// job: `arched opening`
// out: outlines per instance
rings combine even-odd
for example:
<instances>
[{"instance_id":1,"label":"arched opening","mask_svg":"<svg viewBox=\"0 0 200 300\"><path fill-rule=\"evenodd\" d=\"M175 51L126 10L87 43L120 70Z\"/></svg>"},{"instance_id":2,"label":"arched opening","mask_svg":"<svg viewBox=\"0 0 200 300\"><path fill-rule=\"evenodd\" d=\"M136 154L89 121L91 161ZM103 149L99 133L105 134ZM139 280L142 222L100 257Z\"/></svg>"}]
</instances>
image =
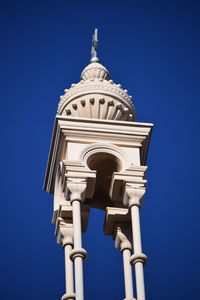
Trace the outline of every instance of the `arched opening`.
<instances>
[{"instance_id":1,"label":"arched opening","mask_svg":"<svg viewBox=\"0 0 200 300\"><path fill-rule=\"evenodd\" d=\"M93 153L88 159L87 162L88 167L92 170L96 170L97 171L96 178L96 182L94 194L92 201L89 202L91 206L98 208L105 209L106 206L112 206L112 204L109 195L110 186L113 172L119 172L121 169L121 161L115 156L109 153L103 152Z\"/></svg>"}]
</instances>

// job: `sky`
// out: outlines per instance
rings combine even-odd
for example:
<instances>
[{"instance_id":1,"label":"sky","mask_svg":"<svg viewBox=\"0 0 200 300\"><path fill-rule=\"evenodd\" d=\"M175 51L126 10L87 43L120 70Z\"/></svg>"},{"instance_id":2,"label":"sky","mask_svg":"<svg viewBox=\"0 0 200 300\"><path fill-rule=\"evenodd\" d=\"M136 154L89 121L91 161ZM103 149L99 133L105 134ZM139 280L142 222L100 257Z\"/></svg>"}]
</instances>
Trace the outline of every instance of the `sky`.
<instances>
[{"instance_id":1,"label":"sky","mask_svg":"<svg viewBox=\"0 0 200 300\"><path fill-rule=\"evenodd\" d=\"M90 61L91 36L95 27L99 27L99 48L98 53L101 63L107 67L114 82L119 83L133 96L138 122L155 123L148 155L148 182L144 205L141 210L141 218L143 250L150 260L145 268L145 276L147 300L177 300L200 299L199 268L200 264L199 215L200 208L199 189L199 158L200 148L199 133L200 89L199 85L200 69L200 2L191 0L113 1L50 1L0 1L0 18L1 44L0 53L1 113L0 182L1 186L0 251L1 278L0 283L1 300L33 300L57 300L65 293L64 274L64 257L62 247L56 244L52 222L53 197L42 190L53 125L59 99L64 90L80 80L81 71ZM104 211L91 210L87 233L83 235L83 246L88 252L88 260L84 263L85 300L119 300L124 298L122 255L115 247L112 238L103 234Z\"/></svg>"}]
</instances>

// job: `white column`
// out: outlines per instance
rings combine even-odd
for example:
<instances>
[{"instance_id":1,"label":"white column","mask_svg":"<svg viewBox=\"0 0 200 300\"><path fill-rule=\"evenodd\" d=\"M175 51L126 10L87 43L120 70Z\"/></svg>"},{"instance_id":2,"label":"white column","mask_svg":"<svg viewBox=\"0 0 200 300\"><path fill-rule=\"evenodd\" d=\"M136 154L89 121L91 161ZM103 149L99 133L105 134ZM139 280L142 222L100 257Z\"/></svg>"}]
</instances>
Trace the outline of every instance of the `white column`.
<instances>
[{"instance_id":1,"label":"white column","mask_svg":"<svg viewBox=\"0 0 200 300\"><path fill-rule=\"evenodd\" d=\"M131 267L130 262L131 253L129 249L125 249L122 251L123 255L124 273L125 291L125 296L127 300L129 299L133 299L133 290L132 275L132 271Z\"/></svg>"},{"instance_id":2,"label":"white column","mask_svg":"<svg viewBox=\"0 0 200 300\"><path fill-rule=\"evenodd\" d=\"M72 203L73 211L73 215L74 235L74 246L73 257L71 253L71 256L74 261L75 271L75 276L76 296L76 300L83 300L84 298L83 274L83 257L82 240L81 219L80 204L79 200L74 200Z\"/></svg>"},{"instance_id":3,"label":"white column","mask_svg":"<svg viewBox=\"0 0 200 300\"><path fill-rule=\"evenodd\" d=\"M145 264L147 259L145 255L142 252L141 236L140 225L139 207L135 205L134 204L131 208L132 229L133 237L133 242L134 254L131 258L131 263L134 264L135 268L136 283L137 293L137 299L140 300L145 300L145 290L144 277L143 264Z\"/></svg>"},{"instance_id":4,"label":"white column","mask_svg":"<svg viewBox=\"0 0 200 300\"><path fill-rule=\"evenodd\" d=\"M61 235L61 242L64 249L65 263L65 277L66 289L66 293L62 296L61 300L71 300L75 299L74 288L73 268L73 263L70 258L70 254L73 248L73 228L72 224L63 222L61 222L59 226L59 230Z\"/></svg>"},{"instance_id":5,"label":"white column","mask_svg":"<svg viewBox=\"0 0 200 300\"><path fill-rule=\"evenodd\" d=\"M74 290L73 273L73 263L70 258L70 254L73 248L72 249L72 245L68 244L70 245L65 245L64 249L65 257L65 270L66 286L66 290L69 295L74 294Z\"/></svg>"},{"instance_id":6,"label":"white column","mask_svg":"<svg viewBox=\"0 0 200 300\"><path fill-rule=\"evenodd\" d=\"M70 200L72 205L73 213L73 217L74 239L74 248L71 252L70 257L74 262L75 272L75 284L76 296L76 300L84 300L84 293L83 270L83 261L87 256L87 252L82 247L82 240L81 217L81 202L84 200L86 187L86 181L84 180L78 179L74 179L67 182L67 187L70 193Z\"/></svg>"},{"instance_id":7,"label":"white column","mask_svg":"<svg viewBox=\"0 0 200 300\"><path fill-rule=\"evenodd\" d=\"M133 300L135 299L133 295L133 285L132 274L132 270L130 262L131 252L132 249L130 239L129 233L126 229L119 227L117 227L117 229L115 239L115 247L119 249L122 253L123 257L124 277L125 291L125 299L123 300Z\"/></svg>"},{"instance_id":8,"label":"white column","mask_svg":"<svg viewBox=\"0 0 200 300\"><path fill-rule=\"evenodd\" d=\"M134 254L131 256L130 261L135 267L136 284L137 296L137 300L145 300L145 291L144 276L143 265L146 264L147 258L142 252L141 234L140 225L140 219L139 210L145 192L145 188L137 188L133 186L129 185L126 185L126 191L128 198L126 198L124 202L128 201L128 205L131 211L132 232L133 238L133 244Z\"/></svg>"}]
</instances>

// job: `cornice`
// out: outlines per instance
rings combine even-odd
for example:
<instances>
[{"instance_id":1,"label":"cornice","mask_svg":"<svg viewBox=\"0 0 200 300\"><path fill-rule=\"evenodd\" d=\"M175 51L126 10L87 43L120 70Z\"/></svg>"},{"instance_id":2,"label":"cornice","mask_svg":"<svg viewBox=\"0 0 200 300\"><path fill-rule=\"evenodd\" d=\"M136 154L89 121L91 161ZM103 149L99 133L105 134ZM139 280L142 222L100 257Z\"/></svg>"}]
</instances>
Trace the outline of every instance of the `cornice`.
<instances>
[{"instance_id":1,"label":"cornice","mask_svg":"<svg viewBox=\"0 0 200 300\"><path fill-rule=\"evenodd\" d=\"M145 161L147 153L150 137L151 132L153 124L149 123L145 123L122 121L103 120L97 119L78 118L61 116L56 116L49 155L45 178L44 185L44 190L50 193L53 193L53 185L55 178L55 172L58 161L60 151L65 147L63 145L66 140L70 141L71 140L80 138L80 142L85 142L89 140L96 143L99 137L99 141L104 140L104 141L108 140L112 145L112 142L116 144L131 145L134 147L139 147L141 154L141 164L143 165Z\"/></svg>"}]
</instances>

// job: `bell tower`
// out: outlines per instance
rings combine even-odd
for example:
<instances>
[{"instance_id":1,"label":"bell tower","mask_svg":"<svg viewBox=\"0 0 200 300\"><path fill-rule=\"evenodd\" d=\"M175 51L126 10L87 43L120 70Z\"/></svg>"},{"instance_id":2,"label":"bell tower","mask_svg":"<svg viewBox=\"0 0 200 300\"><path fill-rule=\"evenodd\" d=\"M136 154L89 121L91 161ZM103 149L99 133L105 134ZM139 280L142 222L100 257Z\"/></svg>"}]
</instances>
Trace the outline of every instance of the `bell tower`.
<instances>
[{"instance_id":1,"label":"bell tower","mask_svg":"<svg viewBox=\"0 0 200 300\"><path fill-rule=\"evenodd\" d=\"M45 191L54 194L54 203L53 220L57 242L64 247L66 279L66 291L61 299L64 300L69 299L84 300L83 262L87 257L87 252L82 245L82 232L86 231L90 209L97 208L105 211L104 231L105 235L111 235L115 242L115 247L121 251L123 260L124 272L125 300L145 300L145 292L143 268L146 263L147 258L142 249L140 225L140 209L142 205L145 193L146 185L145 173L147 168L145 164L153 124L136 122L135 110L131 98L127 90L123 89L120 84L115 84L111 79L108 71L99 61L97 54L98 36L95 28L92 44L92 54L91 63L82 71L80 82L71 85L60 98L52 138L44 185ZM135 267L136 287L133 287L132 272L132 267Z\"/></svg>"}]
</instances>

